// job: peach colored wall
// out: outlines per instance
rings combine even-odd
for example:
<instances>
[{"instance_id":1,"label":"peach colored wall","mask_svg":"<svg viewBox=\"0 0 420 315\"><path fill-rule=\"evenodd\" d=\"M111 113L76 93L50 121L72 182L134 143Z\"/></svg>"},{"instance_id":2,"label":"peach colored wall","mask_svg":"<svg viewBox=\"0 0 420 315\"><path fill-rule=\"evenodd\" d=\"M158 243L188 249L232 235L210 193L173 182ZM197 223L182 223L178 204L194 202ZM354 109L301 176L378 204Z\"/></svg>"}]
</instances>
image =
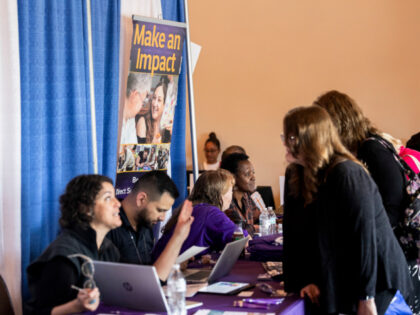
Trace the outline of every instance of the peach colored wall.
<instances>
[{"instance_id":1,"label":"peach colored wall","mask_svg":"<svg viewBox=\"0 0 420 315\"><path fill-rule=\"evenodd\" d=\"M419 131L420 103L420 18L420 0L397 1L385 0L354 1L272 0L189 0L191 39L203 47L194 75L194 85L199 162L204 161L203 146L209 132L215 130L223 148L234 143L245 147L255 167L257 175L257 185L272 185L278 207L279 193L278 176L284 174L286 163L280 138L283 116L291 108L302 105L309 105L322 92L332 89L337 89L347 93L356 100L370 119L381 129L405 141L412 134ZM191 148L187 152L187 165L191 167ZM191 136L187 133L187 147Z\"/></svg>"}]
</instances>

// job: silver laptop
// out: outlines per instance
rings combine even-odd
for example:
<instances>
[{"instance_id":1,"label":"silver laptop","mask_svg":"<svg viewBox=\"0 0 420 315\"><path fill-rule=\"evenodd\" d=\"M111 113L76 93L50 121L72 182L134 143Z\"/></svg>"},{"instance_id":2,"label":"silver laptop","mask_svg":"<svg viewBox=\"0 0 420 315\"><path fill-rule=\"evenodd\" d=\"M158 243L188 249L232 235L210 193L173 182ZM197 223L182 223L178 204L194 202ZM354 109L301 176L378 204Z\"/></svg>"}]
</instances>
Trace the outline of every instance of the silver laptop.
<instances>
[{"instance_id":1,"label":"silver laptop","mask_svg":"<svg viewBox=\"0 0 420 315\"><path fill-rule=\"evenodd\" d=\"M239 240L228 243L225 247L215 265L212 270L194 269L188 269L183 272L186 279L188 283L201 282L208 282L209 284L213 283L217 281L221 278L229 274L234 265L238 259L247 242L250 237L246 237Z\"/></svg>"},{"instance_id":2,"label":"silver laptop","mask_svg":"<svg viewBox=\"0 0 420 315\"><path fill-rule=\"evenodd\" d=\"M96 283L100 291L102 301L107 305L118 306L144 311L155 312L169 312L168 304L162 288L155 268L150 266L94 261L95 270L94 277ZM190 301L186 301L186 308L188 309L202 305L202 302Z\"/></svg>"},{"instance_id":3,"label":"silver laptop","mask_svg":"<svg viewBox=\"0 0 420 315\"><path fill-rule=\"evenodd\" d=\"M138 310L157 312L167 312L168 305L155 268L150 266L105 262L99 261L94 261L95 270L94 279L100 291L101 299L104 303L109 305L125 307Z\"/></svg>"}]
</instances>

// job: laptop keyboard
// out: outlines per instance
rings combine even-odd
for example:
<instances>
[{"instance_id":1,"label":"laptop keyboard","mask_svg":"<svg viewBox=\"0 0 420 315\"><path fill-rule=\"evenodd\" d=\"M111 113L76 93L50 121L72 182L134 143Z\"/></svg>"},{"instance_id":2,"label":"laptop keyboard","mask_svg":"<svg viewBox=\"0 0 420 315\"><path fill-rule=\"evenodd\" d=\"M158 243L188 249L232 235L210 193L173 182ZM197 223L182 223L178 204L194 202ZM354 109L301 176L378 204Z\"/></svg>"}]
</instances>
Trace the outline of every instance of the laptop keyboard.
<instances>
[{"instance_id":1,"label":"laptop keyboard","mask_svg":"<svg viewBox=\"0 0 420 315\"><path fill-rule=\"evenodd\" d=\"M209 276L211 272L212 271L206 270L202 270L204 271L199 271L195 273L191 274L186 277L186 280L200 280Z\"/></svg>"}]
</instances>

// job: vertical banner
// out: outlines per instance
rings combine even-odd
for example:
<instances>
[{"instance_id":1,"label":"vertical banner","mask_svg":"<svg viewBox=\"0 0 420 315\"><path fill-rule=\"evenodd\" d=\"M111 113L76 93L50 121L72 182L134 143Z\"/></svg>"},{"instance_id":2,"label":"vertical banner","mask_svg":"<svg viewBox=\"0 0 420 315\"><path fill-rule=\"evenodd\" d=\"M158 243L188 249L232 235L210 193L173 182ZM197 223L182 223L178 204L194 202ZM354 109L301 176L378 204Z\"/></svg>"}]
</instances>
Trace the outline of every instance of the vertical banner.
<instances>
[{"instance_id":1,"label":"vertical banner","mask_svg":"<svg viewBox=\"0 0 420 315\"><path fill-rule=\"evenodd\" d=\"M177 100L178 82L182 61L182 56L186 31L186 25L182 23L133 16L133 30L127 86L122 104L122 121L120 133L116 186L116 196L121 199L131 192L131 189L143 172L154 170L166 171L169 162L172 131L175 108Z\"/></svg>"}]
</instances>

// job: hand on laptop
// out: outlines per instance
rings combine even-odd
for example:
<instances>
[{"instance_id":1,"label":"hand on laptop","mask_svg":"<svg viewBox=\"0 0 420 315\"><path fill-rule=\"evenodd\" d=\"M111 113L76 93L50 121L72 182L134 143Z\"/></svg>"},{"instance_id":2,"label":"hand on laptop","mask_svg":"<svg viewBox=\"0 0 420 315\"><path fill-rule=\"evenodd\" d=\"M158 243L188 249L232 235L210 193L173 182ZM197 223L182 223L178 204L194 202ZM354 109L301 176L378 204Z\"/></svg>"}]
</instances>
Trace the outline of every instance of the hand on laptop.
<instances>
[{"instance_id":1,"label":"hand on laptop","mask_svg":"<svg viewBox=\"0 0 420 315\"><path fill-rule=\"evenodd\" d=\"M182 241L182 242L188 237L190 230L191 225L194 219L191 215L193 210L192 202L188 200L185 200L180 213L178 219L174 232L173 236L178 236Z\"/></svg>"}]
</instances>

